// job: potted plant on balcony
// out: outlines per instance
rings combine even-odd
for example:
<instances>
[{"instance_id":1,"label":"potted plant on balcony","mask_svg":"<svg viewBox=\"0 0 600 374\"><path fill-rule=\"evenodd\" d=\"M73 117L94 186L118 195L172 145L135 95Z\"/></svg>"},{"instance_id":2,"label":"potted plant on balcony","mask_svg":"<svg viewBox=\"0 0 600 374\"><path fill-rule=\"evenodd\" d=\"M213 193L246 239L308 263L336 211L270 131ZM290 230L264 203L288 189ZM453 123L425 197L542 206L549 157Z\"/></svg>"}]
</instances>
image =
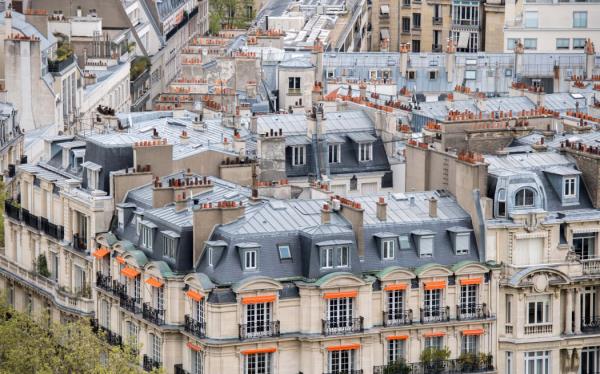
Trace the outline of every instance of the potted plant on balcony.
<instances>
[{"instance_id":1,"label":"potted plant on balcony","mask_svg":"<svg viewBox=\"0 0 600 374\"><path fill-rule=\"evenodd\" d=\"M420 355L420 361L422 365L425 370L425 372L433 374L442 373L445 369L445 363L450 356L451 352L447 347L441 348L429 347L422 351Z\"/></svg>"},{"instance_id":2,"label":"potted plant on balcony","mask_svg":"<svg viewBox=\"0 0 600 374\"><path fill-rule=\"evenodd\" d=\"M471 353L469 352L467 353L463 353L459 356L458 361L460 365L461 371L466 373L475 371L476 368L479 367L479 355L475 353Z\"/></svg>"},{"instance_id":3,"label":"potted plant on balcony","mask_svg":"<svg viewBox=\"0 0 600 374\"><path fill-rule=\"evenodd\" d=\"M404 360L400 360L398 361L392 362L385 366L381 374L408 374L411 372L411 368L408 366Z\"/></svg>"},{"instance_id":4,"label":"potted plant on balcony","mask_svg":"<svg viewBox=\"0 0 600 374\"><path fill-rule=\"evenodd\" d=\"M38 274L42 276L47 278L50 277L50 273L48 269L47 260L45 255L44 254L40 254L37 259L36 264L36 269Z\"/></svg>"}]
</instances>

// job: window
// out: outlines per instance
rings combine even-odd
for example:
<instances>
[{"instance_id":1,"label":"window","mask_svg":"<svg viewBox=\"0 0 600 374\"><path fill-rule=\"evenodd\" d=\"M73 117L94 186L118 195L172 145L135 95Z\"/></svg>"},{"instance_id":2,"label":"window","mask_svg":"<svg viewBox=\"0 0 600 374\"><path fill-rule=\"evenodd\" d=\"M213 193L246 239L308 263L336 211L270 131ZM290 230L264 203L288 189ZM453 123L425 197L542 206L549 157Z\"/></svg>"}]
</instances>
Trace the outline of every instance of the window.
<instances>
[{"instance_id":1,"label":"window","mask_svg":"<svg viewBox=\"0 0 600 374\"><path fill-rule=\"evenodd\" d=\"M264 336L269 336L272 334L271 323L272 303L270 302L264 303L250 304L246 305L246 333L248 338L254 338Z\"/></svg>"},{"instance_id":2,"label":"window","mask_svg":"<svg viewBox=\"0 0 600 374\"><path fill-rule=\"evenodd\" d=\"M465 70L465 79L468 80L476 80L477 75L477 71L475 70Z\"/></svg>"},{"instance_id":3,"label":"window","mask_svg":"<svg viewBox=\"0 0 600 374\"><path fill-rule=\"evenodd\" d=\"M452 21L454 25L463 26L479 26L479 9L480 5L477 3L474 4L470 3L461 3L455 2L452 6Z\"/></svg>"},{"instance_id":4,"label":"window","mask_svg":"<svg viewBox=\"0 0 600 374\"><path fill-rule=\"evenodd\" d=\"M150 343L149 341L150 355L151 357L154 362L161 363L162 361L162 338L154 334L150 333L149 336Z\"/></svg>"},{"instance_id":5,"label":"window","mask_svg":"<svg viewBox=\"0 0 600 374\"><path fill-rule=\"evenodd\" d=\"M418 239L419 251L419 255L421 258L425 258L432 257L433 255L433 236L420 236Z\"/></svg>"},{"instance_id":6,"label":"window","mask_svg":"<svg viewBox=\"0 0 600 374\"><path fill-rule=\"evenodd\" d=\"M300 83L300 77L289 77L288 80L288 93L291 94L300 94L301 90Z\"/></svg>"},{"instance_id":7,"label":"window","mask_svg":"<svg viewBox=\"0 0 600 374\"><path fill-rule=\"evenodd\" d=\"M592 233L586 233L584 234L574 234L572 244L573 249L577 256L581 259L589 259L595 257L595 239L596 235Z\"/></svg>"},{"instance_id":8,"label":"window","mask_svg":"<svg viewBox=\"0 0 600 374\"><path fill-rule=\"evenodd\" d=\"M431 348L435 349L439 349L438 350L443 348L443 337L441 336L436 336L434 337L429 337L425 338L425 349Z\"/></svg>"},{"instance_id":9,"label":"window","mask_svg":"<svg viewBox=\"0 0 600 374\"><path fill-rule=\"evenodd\" d=\"M465 354L477 354L478 352L478 338L480 338L476 335L464 335L462 338L462 353Z\"/></svg>"},{"instance_id":10,"label":"window","mask_svg":"<svg viewBox=\"0 0 600 374\"><path fill-rule=\"evenodd\" d=\"M164 287L152 287L152 307L160 311L164 311Z\"/></svg>"},{"instance_id":11,"label":"window","mask_svg":"<svg viewBox=\"0 0 600 374\"><path fill-rule=\"evenodd\" d=\"M335 298L327 300L327 319L330 330L333 332L337 331L342 332L352 329L353 320L353 298L347 297Z\"/></svg>"},{"instance_id":12,"label":"window","mask_svg":"<svg viewBox=\"0 0 600 374\"><path fill-rule=\"evenodd\" d=\"M416 78L416 71L412 70L411 70L407 72L407 79L410 80L415 80Z\"/></svg>"},{"instance_id":13,"label":"window","mask_svg":"<svg viewBox=\"0 0 600 374\"><path fill-rule=\"evenodd\" d=\"M98 188L98 171L96 170L87 169L87 181L88 189L94 190Z\"/></svg>"},{"instance_id":14,"label":"window","mask_svg":"<svg viewBox=\"0 0 600 374\"><path fill-rule=\"evenodd\" d=\"M333 373L349 373L356 369L355 360L355 354L353 350L337 350L329 352L328 357L328 372Z\"/></svg>"},{"instance_id":15,"label":"window","mask_svg":"<svg viewBox=\"0 0 600 374\"><path fill-rule=\"evenodd\" d=\"M203 359L202 352L201 352L194 350L190 350L191 354L191 374L203 374Z\"/></svg>"},{"instance_id":16,"label":"window","mask_svg":"<svg viewBox=\"0 0 600 374\"><path fill-rule=\"evenodd\" d=\"M340 247L336 248L337 255L338 261L338 267L348 267L349 265L349 247L347 246L342 246L344 247Z\"/></svg>"},{"instance_id":17,"label":"window","mask_svg":"<svg viewBox=\"0 0 600 374\"><path fill-rule=\"evenodd\" d=\"M478 285L460 285L460 312L461 316L468 317L478 317Z\"/></svg>"},{"instance_id":18,"label":"window","mask_svg":"<svg viewBox=\"0 0 600 374\"><path fill-rule=\"evenodd\" d=\"M506 374L512 374L512 357L513 355L511 351L507 351L506 354Z\"/></svg>"},{"instance_id":19,"label":"window","mask_svg":"<svg viewBox=\"0 0 600 374\"><path fill-rule=\"evenodd\" d=\"M409 17L402 17L402 32L405 33L410 33L410 24L411 22Z\"/></svg>"},{"instance_id":20,"label":"window","mask_svg":"<svg viewBox=\"0 0 600 374\"><path fill-rule=\"evenodd\" d=\"M528 11L524 12L524 26L527 28L537 28L538 26L538 12L536 11Z\"/></svg>"},{"instance_id":21,"label":"window","mask_svg":"<svg viewBox=\"0 0 600 374\"><path fill-rule=\"evenodd\" d=\"M245 360L245 369L244 374L271 374L271 353L256 353L246 355Z\"/></svg>"},{"instance_id":22,"label":"window","mask_svg":"<svg viewBox=\"0 0 600 374\"><path fill-rule=\"evenodd\" d=\"M527 305L527 324L544 324L550 322L550 310L549 297L540 297L533 301L529 301Z\"/></svg>"},{"instance_id":23,"label":"window","mask_svg":"<svg viewBox=\"0 0 600 374\"><path fill-rule=\"evenodd\" d=\"M431 71L429 71L429 80L436 80L437 78L437 71L433 70Z\"/></svg>"},{"instance_id":24,"label":"window","mask_svg":"<svg viewBox=\"0 0 600 374\"><path fill-rule=\"evenodd\" d=\"M208 265L212 267L214 263L214 248L212 247L208 247Z\"/></svg>"},{"instance_id":25,"label":"window","mask_svg":"<svg viewBox=\"0 0 600 374\"><path fill-rule=\"evenodd\" d=\"M506 323L512 323L512 295L506 295L505 309L506 319Z\"/></svg>"},{"instance_id":26,"label":"window","mask_svg":"<svg viewBox=\"0 0 600 374\"><path fill-rule=\"evenodd\" d=\"M585 45L585 38L574 38L573 41L573 49L584 49Z\"/></svg>"},{"instance_id":27,"label":"window","mask_svg":"<svg viewBox=\"0 0 600 374\"><path fill-rule=\"evenodd\" d=\"M524 48L527 50L536 50L537 48L537 39L535 38L525 38L524 41Z\"/></svg>"},{"instance_id":28,"label":"window","mask_svg":"<svg viewBox=\"0 0 600 374\"><path fill-rule=\"evenodd\" d=\"M574 177L570 177L568 178L564 178L564 186L563 193L564 197L575 197L576 195L576 178Z\"/></svg>"},{"instance_id":29,"label":"window","mask_svg":"<svg viewBox=\"0 0 600 374\"><path fill-rule=\"evenodd\" d=\"M359 146L359 161L364 162L373 160L372 159L372 143L360 143Z\"/></svg>"},{"instance_id":30,"label":"window","mask_svg":"<svg viewBox=\"0 0 600 374\"><path fill-rule=\"evenodd\" d=\"M534 191L528 188L523 188L519 190L518 190L515 195L515 206L518 207L530 207L534 205Z\"/></svg>"},{"instance_id":31,"label":"window","mask_svg":"<svg viewBox=\"0 0 600 374\"><path fill-rule=\"evenodd\" d=\"M405 290L394 290L392 291L387 291L387 316L388 321L402 320L404 317L403 313L404 311L404 298Z\"/></svg>"},{"instance_id":32,"label":"window","mask_svg":"<svg viewBox=\"0 0 600 374\"><path fill-rule=\"evenodd\" d=\"M514 49L520 40L519 38L508 38L507 41L507 49L510 50L514 50Z\"/></svg>"},{"instance_id":33,"label":"window","mask_svg":"<svg viewBox=\"0 0 600 374\"><path fill-rule=\"evenodd\" d=\"M567 38L557 38L556 41L556 49L569 49L570 45L570 40Z\"/></svg>"},{"instance_id":34,"label":"window","mask_svg":"<svg viewBox=\"0 0 600 374\"><path fill-rule=\"evenodd\" d=\"M341 161L341 144L329 144L328 148L329 162L330 163L340 163Z\"/></svg>"},{"instance_id":35,"label":"window","mask_svg":"<svg viewBox=\"0 0 600 374\"><path fill-rule=\"evenodd\" d=\"M281 244L283 245L278 245L278 248L280 260L287 260L292 259L290 248L291 247L287 244Z\"/></svg>"},{"instance_id":36,"label":"window","mask_svg":"<svg viewBox=\"0 0 600 374\"><path fill-rule=\"evenodd\" d=\"M333 254L334 248L330 247L326 248L322 248L321 251L321 268L333 268Z\"/></svg>"},{"instance_id":37,"label":"window","mask_svg":"<svg viewBox=\"0 0 600 374\"><path fill-rule=\"evenodd\" d=\"M393 260L394 258L395 240L393 239L389 239L387 240L383 240L382 243L382 258L385 260Z\"/></svg>"},{"instance_id":38,"label":"window","mask_svg":"<svg viewBox=\"0 0 600 374\"><path fill-rule=\"evenodd\" d=\"M142 224L142 246L148 249L152 249L153 243L153 228L150 227Z\"/></svg>"},{"instance_id":39,"label":"window","mask_svg":"<svg viewBox=\"0 0 600 374\"><path fill-rule=\"evenodd\" d=\"M440 289L436 289L432 290L424 290L424 305L423 316L426 321L430 321L438 319L442 316L442 306L441 302L442 290Z\"/></svg>"},{"instance_id":40,"label":"window","mask_svg":"<svg viewBox=\"0 0 600 374\"><path fill-rule=\"evenodd\" d=\"M400 340L394 339L396 340L388 340L388 364L396 362L400 362L405 360L405 340Z\"/></svg>"},{"instance_id":41,"label":"window","mask_svg":"<svg viewBox=\"0 0 600 374\"><path fill-rule=\"evenodd\" d=\"M410 0L403 0L402 2L402 6L406 6L404 7L410 6L411 3Z\"/></svg>"},{"instance_id":42,"label":"window","mask_svg":"<svg viewBox=\"0 0 600 374\"><path fill-rule=\"evenodd\" d=\"M82 268L78 266L74 266L75 272L74 287L75 293L80 293L83 291L84 287L86 284L86 273Z\"/></svg>"},{"instance_id":43,"label":"window","mask_svg":"<svg viewBox=\"0 0 600 374\"><path fill-rule=\"evenodd\" d=\"M245 270L253 270L257 268L257 252L254 250L249 250L244 253L245 262L244 260L244 266Z\"/></svg>"},{"instance_id":44,"label":"window","mask_svg":"<svg viewBox=\"0 0 600 374\"><path fill-rule=\"evenodd\" d=\"M57 253L49 251L49 262L51 279L55 280L53 281L58 281L59 267L59 258Z\"/></svg>"},{"instance_id":45,"label":"window","mask_svg":"<svg viewBox=\"0 0 600 374\"><path fill-rule=\"evenodd\" d=\"M418 53L419 51L420 53L420 40L412 40L412 52Z\"/></svg>"},{"instance_id":46,"label":"window","mask_svg":"<svg viewBox=\"0 0 600 374\"><path fill-rule=\"evenodd\" d=\"M163 256L169 258L174 259L177 257L176 252L177 247L176 244L177 244L176 239L168 236L163 236Z\"/></svg>"},{"instance_id":47,"label":"window","mask_svg":"<svg viewBox=\"0 0 600 374\"><path fill-rule=\"evenodd\" d=\"M134 323L130 321L127 321L126 325L127 329L127 335L133 347L133 348L137 349L138 343L138 326Z\"/></svg>"},{"instance_id":48,"label":"window","mask_svg":"<svg viewBox=\"0 0 600 374\"><path fill-rule=\"evenodd\" d=\"M455 251L456 255L464 255L469 254L470 250L470 233L457 233L455 237Z\"/></svg>"},{"instance_id":49,"label":"window","mask_svg":"<svg viewBox=\"0 0 600 374\"><path fill-rule=\"evenodd\" d=\"M573 27L576 28L586 28L587 26L587 12L585 11L577 11L573 12Z\"/></svg>"},{"instance_id":50,"label":"window","mask_svg":"<svg viewBox=\"0 0 600 374\"><path fill-rule=\"evenodd\" d=\"M109 303L105 300L101 300L100 309L100 315L99 322L100 326L107 328L111 327L110 326L110 307Z\"/></svg>"},{"instance_id":51,"label":"window","mask_svg":"<svg viewBox=\"0 0 600 374\"><path fill-rule=\"evenodd\" d=\"M306 147L304 146L293 146L292 149L292 165L296 166L299 165L305 165L305 151Z\"/></svg>"},{"instance_id":52,"label":"window","mask_svg":"<svg viewBox=\"0 0 600 374\"><path fill-rule=\"evenodd\" d=\"M515 248L512 250L515 251L512 256L514 265L534 265L543 263L544 257L543 253L544 249L544 238L527 238L525 239L518 239L517 238Z\"/></svg>"},{"instance_id":53,"label":"window","mask_svg":"<svg viewBox=\"0 0 600 374\"><path fill-rule=\"evenodd\" d=\"M420 29L421 27L421 14L419 13L413 13L412 16L413 24L413 28L416 29Z\"/></svg>"},{"instance_id":54,"label":"window","mask_svg":"<svg viewBox=\"0 0 600 374\"><path fill-rule=\"evenodd\" d=\"M401 250L409 250L411 249L409 236L407 235L400 235L399 240L400 251Z\"/></svg>"},{"instance_id":55,"label":"window","mask_svg":"<svg viewBox=\"0 0 600 374\"><path fill-rule=\"evenodd\" d=\"M142 224L141 223L143 219L141 215L137 214L136 215L136 234L139 236L141 233Z\"/></svg>"},{"instance_id":56,"label":"window","mask_svg":"<svg viewBox=\"0 0 600 374\"><path fill-rule=\"evenodd\" d=\"M505 217L506 215L506 190L501 188L498 192L498 217Z\"/></svg>"},{"instance_id":57,"label":"window","mask_svg":"<svg viewBox=\"0 0 600 374\"><path fill-rule=\"evenodd\" d=\"M535 351L533 352L525 352L524 356L525 358L525 374L550 374L550 351Z\"/></svg>"}]
</instances>

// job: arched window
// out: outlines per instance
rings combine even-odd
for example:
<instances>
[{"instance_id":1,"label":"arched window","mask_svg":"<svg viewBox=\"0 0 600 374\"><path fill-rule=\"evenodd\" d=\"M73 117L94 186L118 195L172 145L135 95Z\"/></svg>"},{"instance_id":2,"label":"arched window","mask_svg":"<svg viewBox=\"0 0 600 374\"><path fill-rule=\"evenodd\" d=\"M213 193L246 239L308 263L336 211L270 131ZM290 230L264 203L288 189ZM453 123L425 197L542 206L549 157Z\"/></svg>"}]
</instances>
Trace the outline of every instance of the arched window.
<instances>
[{"instance_id":1,"label":"arched window","mask_svg":"<svg viewBox=\"0 0 600 374\"><path fill-rule=\"evenodd\" d=\"M515 206L518 207L526 207L533 206L534 204L534 199L535 193L532 189L528 188L523 188L519 190L518 190L515 195Z\"/></svg>"}]
</instances>

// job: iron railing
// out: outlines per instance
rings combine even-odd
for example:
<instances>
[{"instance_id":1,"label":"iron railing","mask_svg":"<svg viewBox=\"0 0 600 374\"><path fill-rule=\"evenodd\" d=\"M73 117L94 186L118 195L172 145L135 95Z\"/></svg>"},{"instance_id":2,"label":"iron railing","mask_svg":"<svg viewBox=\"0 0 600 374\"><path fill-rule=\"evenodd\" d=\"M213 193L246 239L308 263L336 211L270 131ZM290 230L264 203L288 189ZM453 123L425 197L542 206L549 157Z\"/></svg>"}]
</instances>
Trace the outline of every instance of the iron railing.
<instances>
[{"instance_id":1,"label":"iron railing","mask_svg":"<svg viewBox=\"0 0 600 374\"><path fill-rule=\"evenodd\" d=\"M280 321L271 321L269 322L253 324L239 324L239 336L241 340L265 337L278 337L280 334Z\"/></svg>"},{"instance_id":2,"label":"iron railing","mask_svg":"<svg viewBox=\"0 0 600 374\"><path fill-rule=\"evenodd\" d=\"M74 54L72 54L64 60L60 61L56 60L49 60L48 63L48 71L51 73L58 73L62 71L66 68L70 66L74 61Z\"/></svg>"},{"instance_id":3,"label":"iron railing","mask_svg":"<svg viewBox=\"0 0 600 374\"><path fill-rule=\"evenodd\" d=\"M96 286L106 291L111 292L113 291L113 286L112 288L113 282L112 277L108 275L105 275L98 271L97 273L96 280Z\"/></svg>"},{"instance_id":4,"label":"iron railing","mask_svg":"<svg viewBox=\"0 0 600 374\"><path fill-rule=\"evenodd\" d=\"M340 319L326 320L322 320L322 329L324 335L331 335L346 334L364 331L364 317L359 317L357 318Z\"/></svg>"},{"instance_id":5,"label":"iron railing","mask_svg":"<svg viewBox=\"0 0 600 374\"><path fill-rule=\"evenodd\" d=\"M165 309L157 309L151 306L150 303L144 303L143 305L142 314L143 318L157 325L164 325L165 323L164 315Z\"/></svg>"},{"instance_id":6,"label":"iron railing","mask_svg":"<svg viewBox=\"0 0 600 374\"><path fill-rule=\"evenodd\" d=\"M484 319L489 317L489 313L487 309L487 305L485 303L481 304L474 304L458 305L456 306L457 316L457 320L471 320Z\"/></svg>"},{"instance_id":7,"label":"iron railing","mask_svg":"<svg viewBox=\"0 0 600 374\"><path fill-rule=\"evenodd\" d=\"M201 322L194 319L189 315L184 315L184 330L192 334L198 338L206 338L206 326L205 322Z\"/></svg>"},{"instance_id":8,"label":"iron railing","mask_svg":"<svg viewBox=\"0 0 600 374\"><path fill-rule=\"evenodd\" d=\"M87 249L87 244L85 238L81 238L79 234L74 234L73 237L72 246L75 250L80 251L86 251Z\"/></svg>"},{"instance_id":9,"label":"iron railing","mask_svg":"<svg viewBox=\"0 0 600 374\"><path fill-rule=\"evenodd\" d=\"M184 369L183 368L183 364L178 364L174 365L174 373L177 374L190 374L190 372L189 372Z\"/></svg>"},{"instance_id":10,"label":"iron railing","mask_svg":"<svg viewBox=\"0 0 600 374\"><path fill-rule=\"evenodd\" d=\"M39 217L35 215L30 213L29 211L25 209L21 209L22 219L27 225L37 230L41 229L40 219Z\"/></svg>"},{"instance_id":11,"label":"iron railing","mask_svg":"<svg viewBox=\"0 0 600 374\"><path fill-rule=\"evenodd\" d=\"M443 18L441 17L432 17L432 24L435 25L442 25L443 21Z\"/></svg>"},{"instance_id":12,"label":"iron railing","mask_svg":"<svg viewBox=\"0 0 600 374\"><path fill-rule=\"evenodd\" d=\"M57 240L62 240L64 236L64 227L62 226L57 225L50 222L45 218L41 216L41 230L47 235Z\"/></svg>"},{"instance_id":13,"label":"iron railing","mask_svg":"<svg viewBox=\"0 0 600 374\"><path fill-rule=\"evenodd\" d=\"M594 332L600 332L600 316L594 316L590 318L582 318L581 321L581 328L582 332L587 332L585 333Z\"/></svg>"},{"instance_id":14,"label":"iron railing","mask_svg":"<svg viewBox=\"0 0 600 374\"><path fill-rule=\"evenodd\" d=\"M155 360L147 355L143 355L143 369L146 371L151 371L156 368L157 369L161 367L162 363L156 360Z\"/></svg>"},{"instance_id":15,"label":"iron railing","mask_svg":"<svg viewBox=\"0 0 600 374\"><path fill-rule=\"evenodd\" d=\"M5 203L5 212L7 216L13 219L21 221L21 208L19 207L15 204L13 204L13 200L6 200Z\"/></svg>"},{"instance_id":16,"label":"iron railing","mask_svg":"<svg viewBox=\"0 0 600 374\"><path fill-rule=\"evenodd\" d=\"M396 363L380 366L373 367L373 374L450 374L473 373L480 373L495 372L492 355L473 355L474 360L466 359L457 359L416 363L412 363L400 364Z\"/></svg>"},{"instance_id":17,"label":"iron railing","mask_svg":"<svg viewBox=\"0 0 600 374\"><path fill-rule=\"evenodd\" d=\"M92 331L97 334L102 334L109 344L115 346L123 346L123 341L121 335L113 332L107 328L100 325L99 324L97 319L92 319L91 321Z\"/></svg>"},{"instance_id":18,"label":"iron railing","mask_svg":"<svg viewBox=\"0 0 600 374\"><path fill-rule=\"evenodd\" d=\"M125 294L121 294L120 297L120 306L125 309L133 313L137 314L141 313L141 308L140 306L141 302L140 298L136 298L129 296Z\"/></svg>"},{"instance_id":19,"label":"iron railing","mask_svg":"<svg viewBox=\"0 0 600 374\"><path fill-rule=\"evenodd\" d=\"M390 327L408 325L412 324L413 313L411 308L410 310L405 311L383 312L383 321L385 327Z\"/></svg>"},{"instance_id":20,"label":"iron railing","mask_svg":"<svg viewBox=\"0 0 600 374\"><path fill-rule=\"evenodd\" d=\"M351 370L342 370L336 371L326 372L323 374L363 374L363 370L361 369L355 369Z\"/></svg>"},{"instance_id":21,"label":"iron railing","mask_svg":"<svg viewBox=\"0 0 600 374\"><path fill-rule=\"evenodd\" d=\"M441 307L420 309L420 319L421 323L446 322L450 320L450 309L447 305L446 307Z\"/></svg>"}]
</instances>

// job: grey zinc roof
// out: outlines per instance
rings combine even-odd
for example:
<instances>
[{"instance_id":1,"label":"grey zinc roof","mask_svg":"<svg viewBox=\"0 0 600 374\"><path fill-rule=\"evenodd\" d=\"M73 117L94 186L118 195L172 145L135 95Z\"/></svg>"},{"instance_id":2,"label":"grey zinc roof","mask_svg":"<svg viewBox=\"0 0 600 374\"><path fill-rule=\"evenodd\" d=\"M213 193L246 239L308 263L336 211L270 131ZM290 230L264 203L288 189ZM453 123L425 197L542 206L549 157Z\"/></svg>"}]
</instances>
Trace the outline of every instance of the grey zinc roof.
<instances>
[{"instance_id":1,"label":"grey zinc roof","mask_svg":"<svg viewBox=\"0 0 600 374\"><path fill-rule=\"evenodd\" d=\"M41 50L44 51L51 47L57 41L55 36L50 33L49 32L47 37L31 24L27 22L25 17L23 14L13 11L11 13L12 18L11 19L12 27L20 32L25 35L30 36L35 36L40 39ZM0 12L0 22L4 28L5 20L5 12ZM59 9L57 8L51 8L54 9Z\"/></svg>"},{"instance_id":2,"label":"grey zinc roof","mask_svg":"<svg viewBox=\"0 0 600 374\"><path fill-rule=\"evenodd\" d=\"M358 132L364 131L371 132L374 130L374 125L368 116L362 111L345 111L343 112L334 112L325 114L325 126L327 133L335 133ZM267 132L270 130L277 130L282 129L284 136L293 135L305 135L307 130L307 120L305 114L280 114L276 115L259 116L257 125L259 134Z\"/></svg>"},{"instance_id":3,"label":"grey zinc roof","mask_svg":"<svg viewBox=\"0 0 600 374\"><path fill-rule=\"evenodd\" d=\"M570 166L574 165L574 162L564 155L552 152L543 152L539 153L521 154L503 156L485 155L485 161L489 163L489 168L490 172L503 169L508 170L514 170L518 171L524 169L544 169L548 167L561 165L566 166Z\"/></svg>"},{"instance_id":4,"label":"grey zinc roof","mask_svg":"<svg viewBox=\"0 0 600 374\"><path fill-rule=\"evenodd\" d=\"M549 173L566 176L567 175L577 175L582 174L581 172L577 170L573 167L571 167L560 165L556 165L558 166L554 166L544 169L544 171Z\"/></svg>"},{"instance_id":5,"label":"grey zinc roof","mask_svg":"<svg viewBox=\"0 0 600 374\"><path fill-rule=\"evenodd\" d=\"M590 131L592 132L577 134L557 134L552 139L545 137L544 144L550 149L558 150L560 147L561 142L568 140L571 142L576 142L595 147L600 143L600 131ZM538 143L543 136L542 134L536 133L518 139L518 142L522 144L532 145Z\"/></svg>"},{"instance_id":6,"label":"grey zinc roof","mask_svg":"<svg viewBox=\"0 0 600 374\"><path fill-rule=\"evenodd\" d=\"M355 132L351 133L348 133L348 137L355 142L358 143L373 142L377 140L377 138L370 134L366 132Z\"/></svg>"}]
</instances>

